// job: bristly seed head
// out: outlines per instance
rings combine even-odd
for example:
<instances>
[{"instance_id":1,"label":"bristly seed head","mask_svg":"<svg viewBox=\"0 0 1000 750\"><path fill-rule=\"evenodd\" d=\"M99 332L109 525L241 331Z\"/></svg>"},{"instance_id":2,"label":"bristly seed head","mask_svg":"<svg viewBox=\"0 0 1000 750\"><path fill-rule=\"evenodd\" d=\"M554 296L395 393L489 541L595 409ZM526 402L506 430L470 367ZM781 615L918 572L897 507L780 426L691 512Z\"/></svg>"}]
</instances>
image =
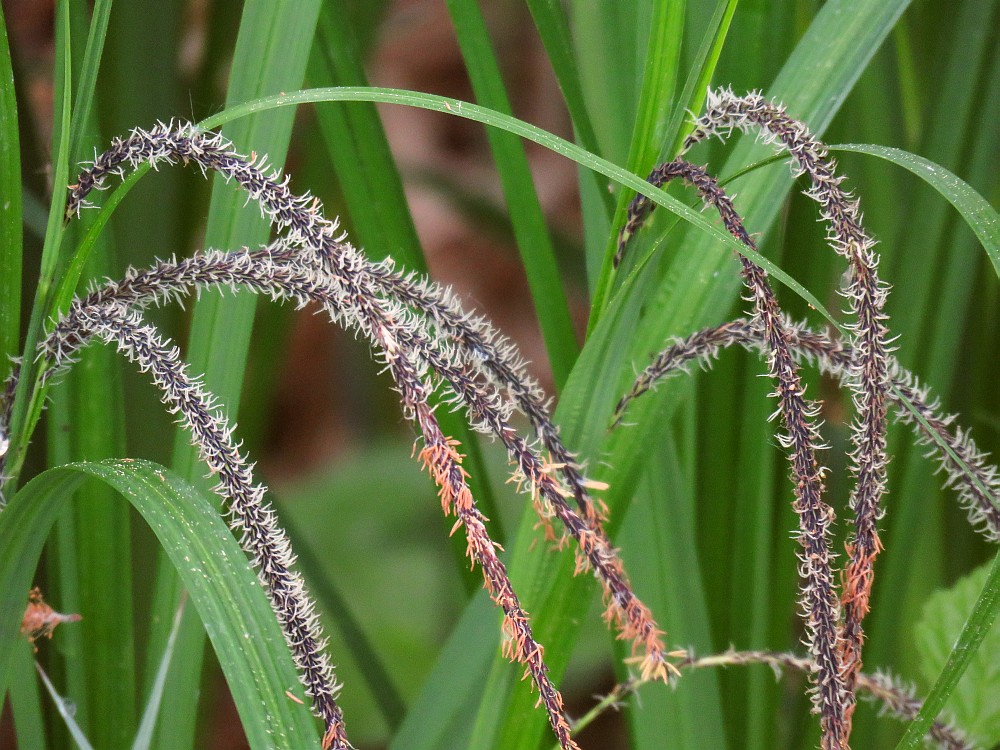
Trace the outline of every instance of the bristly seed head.
<instances>
[{"instance_id":1,"label":"bristly seed head","mask_svg":"<svg viewBox=\"0 0 1000 750\"><path fill-rule=\"evenodd\" d=\"M422 452L441 488L443 509L457 514L468 535L470 556L483 568L486 586L504 611L510 657L526 664L562 748L576 748L558 691L548 679L540 645L536 644L466 485L455 449L441 436L427 399L439 381L451 390L452 404L464 406L474 427L500 437L517 469L581 546L581 564L596 571L623 635L634 638L658 674L665 659L659 628L632 591L616 553L602 528L603 506L590 500L590 483L560 439L541 389L526 376L523 361L486 321L466 313L451 293L424 279L399 273L389 260L371 264L323 217L318 199L290 192L288 177L266 169L264 159L240 156L224 138L183 123L160 124L148 131L137 129L98 156L71 187L65 218L77 216L92 191L105 189L108 178L145 164L196 164L204 173L215 172L239 184L278 230L279 238L264 249L202 253L181 261L162 262L144 271L129 270L123 279L95 288L85 298L74 301L39 347L43 385L73 362L80 349L95 337L112 343L149 374L164 393L164 404L187 426L227 505L227 519L260 574L316 712L327 723L323 747L348 747L335 697L337 691L310 601L293 566L294 556L264 499L265 489L253 482L251 467L239 454L229 425L209 394L187 375L176 348L164 344L155 328L142 323L136 311L153 304L164 304L210 287L244 288L298 305L317 301L334 321L365 337L392 376L405 415L419 424L428 453ZM540 446L518 434L509 421L515 409L527 414ZM4 396L0 418L9 416L10 400ZM14 374L4 392L13 394ZM579 513L565 501L574 499Z\"/></svg>"},{"instance_id":2,"label":"bristly seed head","mask_svg":"<svg viewBox=\"0 0 1000 750\"><path fill-rule=\"evenodd\" d=\"M326 723L323 748L349 749L324 640L286 538L232 435L234 428L197 379L189 376L177 350L138 315L143 308L178 301L207 288L245 289L296 305L318 304L333 321L366 340L391 377L404 414L421 434L420 460L437 483L443 511L466 531L468 557L482 570L485 588L503 612L504 654L526 667L562 749L576 748L559 692L549 678L543 655L468 486L457 443L441 433L429 396L441 387L445 405L465 410L471 427L499 438L508 454L515 484L530 495L547 538L559 546L575 541L577 573L592 571L602 584L606 621L631 643L644 680L675 678L691 656L665 649L662 632L633 590L603 525L607 509L589 493L606 487L585 478L583 467L560 439L545 396L514 349L486 320L466 312L454 294L421 276L399 272L391 260L372 263L323 214L319 199L291 192L288 176L267 167L266 157L240 155L226 139L186 123L158 124L150 130L136 129L96 157L70 188L66 220L78 215L92 192L141 165L192 164L238 184L278 231L278 238L264 248L207 252L134 270L74 301L38 347L42 386L72 362L94 337L114 345L157 383L168 411L187 427L225 502L227 520L259 573L315 711ZM877 529L885 483L887 402L907 405L900 413L931 445L974 521L993 539L1000 538L1000 478L964 431L953 432L919 385L891 357L884 305L888 288L878 277L874 241L863 231L859 203L845 190L825 147L781 107L754 93L741 98L725 90L712 93L683 149L711 136L752 129L790 153L793 173L809 176L807 195L819 204L831 247L849 261L844 293L854 320L844 342L785 320L763 270L741 257L742 273L754 316L675 340L643 373L615 410L617 426L631 400L694 359L708 366L719 350L735 343L764 352L784 430L776 438L789 452L799 530L800 602L811 659L793 665L785 655L757 659L810 670L826 748L847 748L856 687L895 694L861 674L862 620L868 608L875 558L882 548ZM834 513L822 499L825 469L816 461L818 404L807 399L796 368L801 360L814 362L849 385L857 412L852 437L854 534L847 544L848 558L838 598L829 539ZM648 179L657 186L679 177L694 186L733 236L753 250L755 245L732 201L705 169L679 159L656 168ZM0 481L2 485L14 391L21 370L16 364L0 395ZM621 229L615 263L654 205L639 195ZM535 436L523 437L510 422L516 410L527 416Z\"/></svg>"}]
</instances>

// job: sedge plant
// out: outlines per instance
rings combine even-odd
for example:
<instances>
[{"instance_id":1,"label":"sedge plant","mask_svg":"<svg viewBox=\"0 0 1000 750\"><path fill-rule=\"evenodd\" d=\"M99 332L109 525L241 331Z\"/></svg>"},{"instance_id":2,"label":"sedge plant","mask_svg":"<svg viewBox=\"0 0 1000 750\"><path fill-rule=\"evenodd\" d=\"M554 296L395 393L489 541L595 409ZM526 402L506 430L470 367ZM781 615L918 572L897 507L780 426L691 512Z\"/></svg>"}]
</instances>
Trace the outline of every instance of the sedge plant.
<instances>
[{"instance_id":1,"label":"sedge plant","mask_svg":"<svg viewBox=\"0 0 1000 750\"><path fill-rule=\"evenodd\" d=\"M626 573L632 546L615 547L619 508L605 506L601 495L631 493L634 475L617 454L579 458L572 448L596 440L561 433L546 396L513 346L483 317L470 311L455 294L393 260L373 261L328 219L318 198L291 190L289 177L205 127L174 121L116 139L69 182L66 206L58 205L46 239L58 239L116 177L132 182L147 169L182 164L237 185L276 233L267 243L214 249L130 269L73 297L76 266L58 289L41 288L32 331L0 394L0 464L7 519L30 517L29 503L62 475L41 476L22 489L29 445L51 386L70 371L92 341L107 344L149 377L210 474L226 520L257 574L314 713L323 723L323 747L350 748L331 657L292 549L225 408L149 312L218 289L313 308L366 343L391 380L400 406L418 435L417 457L437 486L440 502L501 616L501 656L520 665L559 748L572 748L589 720L653 682L675 683L681 696L687 671L754 665L805 673L822 748L843 748L870 740L871 725L854 728L857 699L865 695L943 747L974 747L974 740L924 706L911 687L879 668L882 657L865 658L876 566L887 546L880 535L888 473L889 416L910 427L942 470L972 526L994 545L1000 528L996 474L984 452L899 361L875 244L827 149L794 113L762 95L713 90L702 104L703 90L736 5L721 4L702 50L704 70L677 99L697 113L689 118L644 91L630 167L639 173L653 158L635 145L664 134L639 131L672 120L679 139L644 187L624 182L627 172L594 157L587 163L640 192L633 202L591 196L588 206L616 227L596 283L590 340L600 342L626 291L654 273L653 253L636 262L632 246L655 206L665 206L692 223L694 214L658 189L677 179L692 187L707 210L717 213L738 257L748 308L745 316L672 338L619 400L610 423L590 424L591 432L627 446L630 431L645 434L650 415L634 408L655 385L696 363L706 365L733 345L763 356L771 386L778 443L788 456L798 556L780 562L796 572L803 652L739 643L715 653L680 646L691 634L657 626L673 612L644 605ZM848 323L819 328L786 313L769 281L789 278L760 255L750 216L742 214L712 170L686 160L699 143L744 130L785 152L827 226L827 242L848 266L842 287ZM555 560L572 547L575 573L590 572L600 581L607 621L626 647L618 685L581 721L571 718L557 686L565 667L561 635L580 618L551 604L522 605L547 599L514 584L526 571L520 549L506 558L482 509L468 428L493 437L507 456L513 484L530 497L537 525ZM845 474L853 478L842 566L833 529L837 514L825 488L836 475L828 469L818 399L806 397L804 365L811 365L851 393L853 419ZM579 139L593 153L599 149L554 10L543 3L529 3L575 119ZM468 62L479 99L500 113L414 94L408 102L479 119L533 138L529 130L504 115L487 59ZM510 729L493 728L510 664L491 674L473 732L473 744L513 742ZM78 619L46 608L38 591L22 584L4 591L6 605L29 598L23 629L28 638L51 634L54 623ZM266 105L345 98L398 101L406 94L344 89L303 92ZM661 3L649 41L650 59L660 59L678 19ZM146 468L115 462L77 467L113 484L119 472L139 486ZM463 42L485 33L467 2L448 3ZM574 358L565 351L554 365L562 388ZM175 476L153 467L151 477L174 489ZM520 205L521 232L529 233L531 206ZM337 36L327 8L319 23L327 35ZM344 59L328 53L348 83L364 84L344 72ZM157 511L155 500L135 505L150 519ZM93 27L103 18L110 4L98 4ZM547 337L560 327L542 314ZM450 409L467 423L457 429ZM315 61L310 77L324 75ZM267 727L267 711L255 721Z\"/></svg>"},{"instance_id":2,"label":"sedge plant","mask_svg":"<svg viewBox=\"0 0 1000 750\"><path fill-rule=\"evenodd\" d=\"M49 329L34 358L38 389L75 362L80 350L95 339L113 346L154 381L169 412L177 416L217 483L229 523L258 572L317 716L324 721L323 748L350 748L336 696L338 689L310 599L294 566L294 555L222 411L181 359L179 350L142 317L142 309L171 302L213 287L241 288L300 306L319 304L332 321L363 335L391 375L405 415L415 422L421 435L420 460L438 485L443 511L465 530L469 558L482 570L486 589L503 612L504 651L532 679L561 748L577 748L560 694L550 680L543 654L467 483L459 443L441 431L429 394L442 387L478 430L496 436L507 450L515 482L527 491L551 542L577 546L577 572L592 570L604 588L608 620L635 649L642 681L680 676L680 668L714 663L666 651L660 629L634 592L602 525L605 517L580 466L560 439L540 392L514 350L484 319L468 314L448 291L421 277L399 272L392 262L370 263L323 214L319 199L292 193L285 178L262 160L243 156L221 137L182 122L132 132L97 157L70 187L67 221L88 207L87 196L142 165L187 164L218 174L242 187L280 233L276 240L256 250L211 251L133 271L74 300ZM779 439L789 452L800 523L802 606L816 711L820 714L824 748L847 748L858 685L892 695L891 705L912 702L869 677L860 683L864 620L880 543L876 529L884 480L886 418L891 384L899 382L926 431L922 438L938 448L973 518L993 540L997 537L996 479L971 442L949 433L922 390L889 359L883 306L886 290L876 276L873 243L861 226L857 202L842 190L833 162L804 126L755 93L743 98L724 91L715 93L684 146L735 128L758 128L792 154L793 167L810 177L810 196L821 202L832 245L850 262L849 311L859 319L846 343L786 322L763 270L745 257L740 260L754 315L675 343L645 371L617 410L691 359L708 359L724 344L759 346L766 354L786 432ZM828 527L835 513L822 499L824 471L817 461L816 405L805 400L796 359L815 358L856 390L854 534L840 594L835 583ZM649 180L658 186L678 177L694 186L707 204L718 210L727 229L751 249L756 249L728 195L705 170L679 158L656 169ZM16 366L4 387L0 426L6 442L21 370ZM618 258L650 209L647 199L637 198L620 236ZM773 660L802 667L801 657L734 652L727 663ZM510 422L515 409L528 417L536 436L528 441ZM954 730L935 724L935 736L961 745ZM951 464L973 468L985 492Z\"/></svg>"}]
</instances>

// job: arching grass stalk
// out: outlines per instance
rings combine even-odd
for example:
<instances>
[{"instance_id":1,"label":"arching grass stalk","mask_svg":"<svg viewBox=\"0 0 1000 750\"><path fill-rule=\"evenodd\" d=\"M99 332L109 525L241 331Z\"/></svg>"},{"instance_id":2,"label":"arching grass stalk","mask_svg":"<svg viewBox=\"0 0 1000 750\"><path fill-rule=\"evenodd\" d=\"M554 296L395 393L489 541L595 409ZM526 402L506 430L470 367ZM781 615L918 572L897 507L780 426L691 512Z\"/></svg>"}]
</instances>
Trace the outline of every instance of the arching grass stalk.
<instances>
[{"instance_id":1,"label":"arching grass stalk","mask_svg":"<svg viewBox=\"0 0 1000 750\"><path fill-rule=\"evenodd\" d=\"M790 653L763 651L740 651L731 649L719 654L699 657L690 651L679 664L682 671L735 666L768 665L774 672L776 678L781 678L786 670L808 674L816 670L816 665L806 658ZM918 714L923 704L914 689L889 673L880 671L871 674L859 673L857 688L860 695L878 704L882 712L904 721L912 721ZM585 714L573 723L573 731L577 734L610 709L618 709L627 698L649 683L639 677L618 684ZM926 739L944 750L975 750L975 745L968 740L964 731L952 723L938 720L933 722L927 730Z\"/></svg>"},{"instance_id":2,"label":"arching grass stalk","mask_svg":"<svg viewBox=\"0 0 1000 750\"><path fill-rule=\"evenodd\" d=\"M334 321L366 338L393 378L405 415L417 424L424 444L419 456L439 486L445 513L455 513L466 531L469 555L483 570L486 587L504 613L505 653L527 667L561 746L574 748L561 697L549 677L538 645L467 486L456 444L441 431L428 400L435 386L442 383L455 403L464 406L473 425L500 438L508 452L518 484L528 487L545 523L555 516L578 545L578 571L593 569L604 588L610 618L641 654L643 676L666 679L672 668L651 614L634 595L617 554L601 526L602 514L578 465L558 437L539 388L525 376L522 361L485 320L465 314L451 294L422 278L400 274L389 260L375 265L352 247L323 214L319 200L290 192L287 179L255 156L243 157L219 136L181 123L134 131L95 159L71 188L65 218L76 217L92 190L104 188L107 178L143 164L196 163L205 173L215 172L243 187L280 232L277 241L257 251L200 253L185 261L160 263L144 271L132 271L70 304L39 348L40 388L94 337L112 344L152 376L169 408L189 430L202 457L220 480L216 490L227 502L231 524L257 568L313 703L313 710L327 724L323 747L349 747L335 696L337 688L323 650L323 641L300 578L291 568L293 556L264 499L264 487L254 484L251 468L232 441L232 428L196 379L188 377L177 350L139 317L138 310L151 304L162 304L207 287L238 286L279 299L319 303ZM548 460L509 423L515 408L526 413L553 460ZM6 433L19 371L14 370L0 397L0 433ZM579 513L565 501L574 497Z\"/></svg>"}]
</instances>

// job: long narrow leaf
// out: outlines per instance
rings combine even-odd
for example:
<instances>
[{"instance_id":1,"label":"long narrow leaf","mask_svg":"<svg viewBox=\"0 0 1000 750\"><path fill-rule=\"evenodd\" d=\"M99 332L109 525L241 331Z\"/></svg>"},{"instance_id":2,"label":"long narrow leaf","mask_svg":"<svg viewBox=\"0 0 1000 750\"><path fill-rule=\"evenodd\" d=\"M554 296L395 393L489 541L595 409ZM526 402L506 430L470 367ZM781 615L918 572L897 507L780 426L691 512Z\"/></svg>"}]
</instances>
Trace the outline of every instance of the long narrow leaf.
<instances>
[{"instance_id":1,"label":"long narrow leaf","mask_svg":"<svg viewBox=\"0 0 1000 750\"><path fill-rule=\"evenodd\" d=\"M931 723L941 710L974 656L981 642L990 631L1000 611L1000 555L997 555L982 591L942 671L924 702L918 715L910 725L897 746L897 750L911 750L919 746Z\"/></svg>"},{"instance_id":2,"label":"long narrow leaf","mask_svg":"<svg viewBox=\"0 0 1000 750\"><path fill-rule=\"evenodd\" d=\"M132 750L148 750L152 743L155 727L160 714L163 693L170 664L174 655L177 638L180 630L186 597L182 597L181 603L173 620L165 648L148 696L139 727L132 745Z\"/></svg>"},{"instance_id":3,"label":"long narrow leaf","mask_svg":"<svg viewBox=\"0 0 1000 750\"><path fill-rule=\"evenodd\" d=\"M1000 276L1000 214L971 186L943 167L921 156L899 149L883 146L860 144L839 144L830 150L862 153L877 157L898 165L918 176L934 188L956 208L979 239L996 271Z\"/></svg>"},{"instance_id":4,"label":"long narrow leaf","mask_svg":"<svg viewBox=\"0 0 1000 750\"><path fill-rule=\"evenodd\" d=\"M53 188L40 264L39 277L24 346L24 351L34 351L42 333L42 327L48 314L49 295L56 275L63 232L63 215L68 177L69 143L72 83L68 3L64 0L57 4L56 26L55 106L52 142ZM31 433L39 418L45 394L38 392L36 381L37 374L34 359L30 357L25 360L21 377L18 383L11 419L9 455L7 460L8 474L16 477L22 465Z\"/></svg>"},{"instance_id":5,"label":"long narrow leaf","mask_svg":"<svg viewBox=\"0 0 1000 750\"><path fill-rule=\"evenodd\" d=\"M74 718L75 711L73 702L65 699L56 691L46 673L36 664L38 674L57 709L62 719L68 728L71 736L80 750L93 750L92 745Z\"/></svg>"},{"instance_id":6,"label":"long narrow leaf","mask_svg":"<svg viewBox=\"0 0 1000 750\"><path fill-rule=\"evenodd\" d=\"M71 119L70 134L70 151L76 157L80 157L80 150L83 145L85 128L91 127L96 85L113 0L97 0L94 5L92 17L89 27L82 65L76 77L76 105Z\"/></svg>"},{"instance_id":7,"label":"long narrow leaf","mask_svg":"<svg viewBox=\"0 0 1000 750\"><path fill-rule=\"evenodd\" d=\"M524 151L519 139L504 131L490 129L487 134L499 174L511 221L549 358L557 391L563 387L575 361L578 350L575 334L552 245ZM512 111L482 14L476 0L447 0L448 7L477 100L484 106L507 115Z\"/></svg>"},{"instance_id":8,"label":"long narrow leaf","mask_svg":"<svg viewBox=\"0 0 1000 750\"><path fill-rule=\"evenodd\" d=\"M39 687L36 677L34 655L29 647L14 648L12 668L13 674L8 693L18 750L47 750L44 714Z\"/></svg>"},{"instance_id":9,"label":"long narrow leaf","mask_svg":"<svg viewBox=\"0 0 1000 750\"><path fill-rule=\"evenodd\" d=\"M11 501L0 517L0 544L5 552L0 564L0 686L7 683L10 655L15 648L28 648L19 642L18 626L44 541L56 518L82 480L89 476L108 484L122 494L144 518L160 542L188 591L215 649L243 721L248 740L253 749L317 747L319 734L306 706L288 698L285 691L301 691L284 639L265 595L239 546L221 519L217 506L172 472L154 463L127 460L77 464L50 470L33 479Z\"/></svg>"},{"instance_id":10,"label":"long narrow leaf","mask_svg":"<svg viewBox=\"0 0 1000 750\"><path fill-rule=\"evenodd\" d=\"M579 70L576 60L565 15L557 0L525 0L530 11L563 95L580 144L593 154L600 154L599 142L584 99ZM596 173L591 173L596 183L597 193L601 198L603 208L609 220L614 209L612 196L607 192Z\"/></svg>"},{"instance_id":11,"label":"long narrow leaf","mask_svg":"<svg viewBox=\"0 0 1000 750\"><path fill-rule=\"evenodd\" d=\"M79 502L61 519L59 543L53 545L49 561L58 567L58 591L67 598L74 596L73 608L89 613L78 629L80 641L90 644L65 661L67 685L76 690L77 720L95 747L124 747L131 741L137 725L136 684L132 583L133 564L129 512L112 490L97 482L86 482L78 491ZM73 429L51 429L46 432L51 465L121 456L126 453L124 403L120 359L109 349L96 347L82 352L79 364L65 377L53 394L53 401L62 400L60 424L73 425ZM106 1L97 4L92 19L82 4L71 5L71 29L74 40L88 40L73 46L81 54L74 54L73 77L77 82L73 117L71 123L71 162L76 165L92 154L99 141L98 111L93 103L111 3ZM87 275L98 278L116 274L117 266L111 235L102 235L83 269ZM65 229L67 255L81 232L79 223ZM113 641L101 636L117 629L122 635ZM111 589L121 592L114 598L106 596ZM61 259L59 273L65 274L65 264ZM117 553L109 559L107 550L113 549Z\"/></svg>"},{"instance_id":12,"label":"long narrow leaf","mask_svg":"<svg viewBox=\"0 0 1000 750\"><path fill-rule=\"evenodd\" d=\"M630 171L641 174L648 174L662 150L664 142L676 140L676 134L668 134L666 130L671 112L675 107L674 97L679 75L679 65L684 24L685 3L672 0L657 0L653 5L636 120L633 129L627 167ZM611 270L616 254L617 230L624 224L627 206L634 196L630 191L620 191L608 243L602 260L600 277L595 291L588 330L591 330L605 308L613 277Z\"/></svg>"},{"instance_id":13,"label":"long narrow leaf","mask_svg":"<svg viewBox=\"0 0 1000 750\"><path fill-rule=\"evenodd\" d=\"M693 125L685 120L688 112L700 112L704 104L723 50L739 0L726 0L726 3L719 3L696 55L695 61L683 90L676 103L670 125L666 128L666 133L676 133L675 139L669 148L664 143L660 156L665 160L672 158L679 150L685 137L691 132Z\"/></svg>"}]
</instances>

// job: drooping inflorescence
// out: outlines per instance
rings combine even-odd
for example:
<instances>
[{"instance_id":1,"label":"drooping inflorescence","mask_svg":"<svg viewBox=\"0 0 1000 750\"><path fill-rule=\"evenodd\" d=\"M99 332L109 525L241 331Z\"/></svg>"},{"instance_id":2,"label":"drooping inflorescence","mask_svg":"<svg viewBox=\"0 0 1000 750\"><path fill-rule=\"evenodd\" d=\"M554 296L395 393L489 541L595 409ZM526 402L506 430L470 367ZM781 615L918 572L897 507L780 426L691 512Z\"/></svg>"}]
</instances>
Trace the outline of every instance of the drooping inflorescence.
<instances>
[{"instance_id":1,"label":"drooping inflorescence","mask_svg":"<svg viewBox=\"0 0 1000 750\"><path fill-rule=\"evenodd\" d=\"M392 376L405 415L416 423L424 443L420 457L439 486L445 512L456 514L467 535L469 555L484 573L485 585L504 613L505 649L510 658L525 665L562 747L575 747L559 693L548 677L541 645L537 643L467 486L456 445L440 429L428 398L441 383L455 402L465 407L472 426L498 437L508 451L515 475L531 490L538 509L559 520L578 545L578 570L592 569L604 586L610 617L640 650L644 676L667 679L670 664L657 627L646 607L635 597L616 552L602 528L600 505L592 500L582 470L561 441L537 385L528 378L518 357L485 320L465 313L451 293L420 277L399 273L390 261L372 263L347 242L334 223L324 219L319 200L290 191L287 178L236 152L224 138L182 123L134 131L98 156L71 187L66 212L67 221L80 213L92 191L105 188L108 178L144 164L191 163L241 185L280 232L277 240L258 250L200 253L181 261L160 262L145 270L129 270L121 281L107 283L75 302L54 324L38 350L43 382L72 363L77 352L95 338L112 344L154 378L168 408L192 434L192 440L220 482L216 489L226 502L230 523L256 567L281 623L315 711L327 725L324 747L348 747L342 717L335 701L336 688L309 598L291 565L293 557L249 465L232 442L232 429L196 378L188 378L176 349L138 316L142 307L164 304L212 286L242 287L278 300L319 303L333 321L364 336ZM535 440L524 438L509 421L514 410L525 412L536 433ZM5 398L0 408L0 428L9 423L12 398ZM7 382L4 393L13 394L18 371ZM545 461L535 442L551 454Z\"/></svg>"},{"instance_id":2,"label":"drooping inflorescence","mask_svg":"<svg viewBox=\"0 0 1000 750\"><path fill-rule=\"evenodd\" d=\"M765 663L809 671L825 748L848 748L856 691L873 693L900 716L915 714L916 700L891 682L861 673L862 621L868 608L874 558L881 548L876 528L885 484L887 404L895 403L899 420L911 424L945 469L972 521L993 541L1000 539L1000 480L966 433L953 430L923 389L891 356L883 307L888 288L877 278L874 243L861 226L857 202L842 189L833 163L805 126L755 93L740 98L725 90L712 94L684 149L710 136L751 129L790 152L794 172L810 178L809 195L819 202L831 245L849 262L846 296L853 321L844 340L789 321L782 313L764 270L740 257L752 315L675 340L642 374L616 408L616 427L632 399L691 362L709 363L719 350L735 344L760 351L765 358L783 426L779 441L789 452L799 530L800 599L809 657L763 652L733 652L701 659L666 650L658 625L633 590L603 525L605 510L552 421L543 391L528 375L518 354L485 319L466 312L453 293L418 275L402 273L390 259L375 263L351 245L313 196L294 194L287 179L256 156L244 157L222 137L185 123L161 124L114 141L71 185L65 219L77 216L93 192L142 165L191 164L241 186L274 226L278 237L263 248L200 252L187 259L163 261L92 288L53 322L37 350L41 386L71 365L81 349L96 339L113 346L151 378L217 480L228 521L259 574L316 713L326 724L323 748L350 748L322 635L287 540L233 435L234 428L196 377L189 374L177 348L141 317L144 308L177 302L206 288L237 288L296 305L317 305L332 321L364 338L390 375L404 414L420 433L419 459L438 486L443 511L465 530L468 556L484 575L484 586L503 614L504 652L532 680L561 748L576 748L560 693L550 678L543 654L467 482L460 446L442 430L432 406L434 392L463 409L471 426L498 439L505 448L517 486L527 489L546 529L557 519L563 531L559 543L574 541L578 572L591 569L603 587L608 619L634 647L644 681L679 675L681 669L727 664ZM807 399L797 367L813 362L851 388L857 413L853 431L854 524L841 591L836 588L830 539L834 511L823 500L825 470L819 464L818 405ZM705 169L680 158L656 168L648 179L659 186L677 177L696 188L704 203L715 208L729 232L752 251L757 248L727 194ZM16 366L0 392L0 474L3 478L7 434L20 368ZM616 261L653 206L642 196L633 201L619 239ZM930 733L948 747L964 747L963 739L942 724ZM514 427L515 411L526 416L534 435L526 436Z\"/></svg>"},{"instance_id":3,"label":"drooping inflorescence","mask_svg":"<svg viewBox=\"0 0 1000 750\"><path fill-rule=\"evenodd\" d=\"M616 407L615 426L621 425L626 406L658 380L699 361L709 365L720 349L735 344L758 349L766 356L787 433L778 439L790 452L796 511L800 519L800 601L805 621L816 712L820 713L824 748L848 747L864 642L863 620L869 609L875 558L882 548L877 531L886 479L886 428L888 403L898 404L897 419L915 426L921 441L931 446L975 524L995 542L1000 531L1000 487L995 472L965 433L948 431L951 419L936 415L936 405L891 356L884 306L888 288L878 277L874 240L863 230L858 202L845 190L824 145L815 140L805 125L786 114L785 109L754 92L740 98L727 89L709 93L706 109L683 144L683 152L712 135L725 137L734 130L751 131L788 152L795 176L805 175L811 183L805 194L820 203L822 217L828 224L827 242L848 261L849 273L843 295L849 300L847 342L786 322L768 285L765 272L741 255L744 280L754 307L751 320L737 320L678 339L655 358ZM854 523L838 606L827 527L833 521L833 510L821 500L823 474L812 457L815 426L802 419L815 416L815 408L805 406L795 360L815 360L852 390L855 410L851 458L855 484L851 497ZM724 191L704 170L679 158L655 168L647 179L658 187L679 176L697 188L705 205L716 207L727 230L751 250L757 249ZM619 235L615 265L621 262L627 242L654 207L646 197L635 197Z\"/></svg>"},{"instance_id":4,"label":"drooping inflorescence","mask_svg":"<svg viewBox=\"0 0 1000 750\"><path fill-rule=\"evenodd\" d=\"M856 478L850 501L854 514L853 538L847 543L848 561L844 572L845 584L843 593L844 619L840 647L844 664L843 682L847 688L846 718L848 735L853 707L853 683L861 666L861 649L864 639L862 622L868 611L875 559L882 548L876 525L882 514L881 500L886 484L886 429L889 369L888 362L889 345L884 306L888 288L878 277L874 240L863 230L859 202L841 187L844 178L839 175L825 145L815 139L805 124L789 116L781 106L769 101L756 92L738 98L728 89L711 93L704 114L695 121L695 128L684 142L685 151L711 135L723 135L734 129L758 132L766 142L778 145L790 154L793 173L807 176L811 185L804 193L819 204L821 216L827 223L827 240L831 247L848 261L848 281L841 293L849 300L848 313L852 320L848 325L853 344L848 384L852 392L856 416L852 429L851 471Z\"/></svg>"}]
</instances>

